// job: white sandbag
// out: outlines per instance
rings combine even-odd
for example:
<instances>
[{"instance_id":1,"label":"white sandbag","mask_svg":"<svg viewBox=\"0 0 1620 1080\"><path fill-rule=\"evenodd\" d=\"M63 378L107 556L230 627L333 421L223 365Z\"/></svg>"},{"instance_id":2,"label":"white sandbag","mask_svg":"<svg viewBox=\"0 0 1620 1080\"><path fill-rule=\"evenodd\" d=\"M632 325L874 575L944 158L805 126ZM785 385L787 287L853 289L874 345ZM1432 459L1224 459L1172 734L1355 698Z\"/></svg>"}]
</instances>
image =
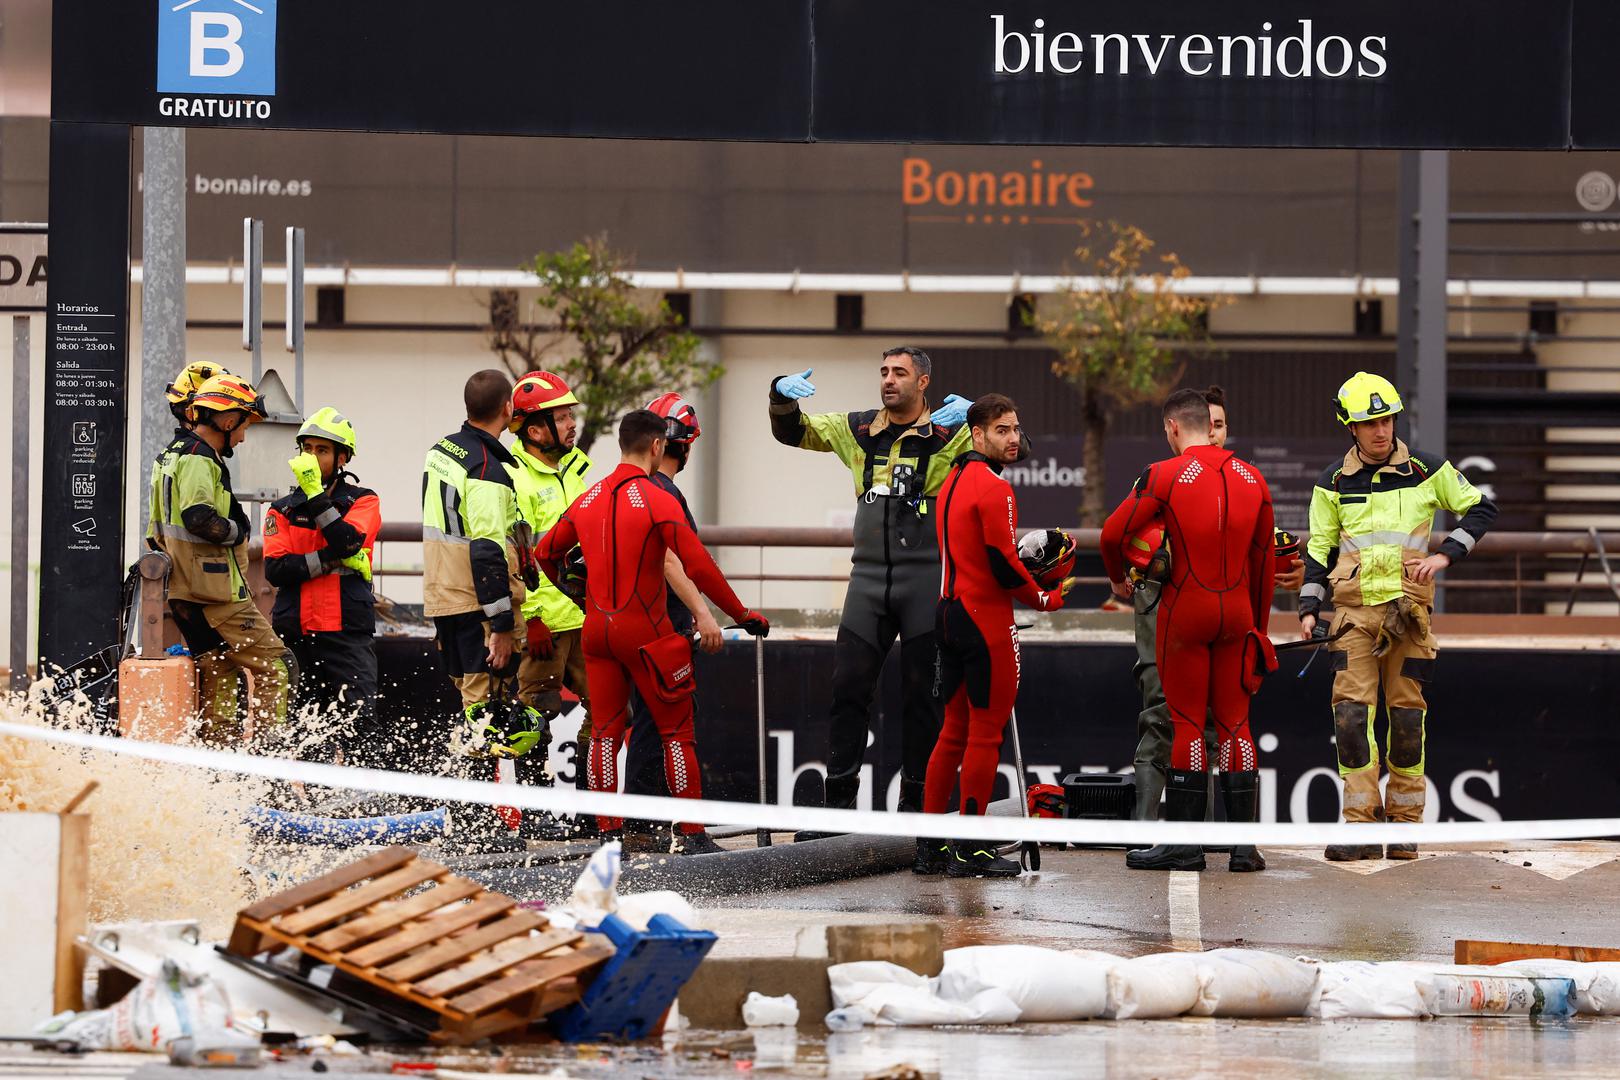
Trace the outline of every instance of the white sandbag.
<instances>
[{"instance_id":1,"label":"white sandbag","mask_svg":"<svg viewBox=\"0 0 1620 1080\"><path fill-rule=\"evenodd\" d=\"M1107 964L1052 949L1021 945L997 945L961 948L946 951L936 990L941 998L950 1001L969 1001L988 990L1001 991L1018 1006L1020 1022L1044 1022L1077 1020L1101 1016L1107 1005Z\"/></svg>"},{"instance_id":2,"label":"white sandbag","mask_svg":"<svg viewBox=\"0 0 1620 1080\"><path fill-rule=\"evenodd\" d=\"M1222 949L1194 955L1200 969L1202 985L1198 1001L1190 1011L1191 1015L1253 1018L1303 1016L1312 1003L1318 976L1317 967L1280 955L1256 950Z\"/></svg>"},{"instance_id":3,"label":"white sandbag","mask_svg":"<svg viewBox=\"0 0 1620 1080\"><path fill-rule=\"evenodd\" d=\"M1315 965L1318 970L1318 989L1305 1015L1323 1019L1385 1019L1424 1018L1430 1015L1416 984L1423 973L1408 965L1356 961L1334 962L1303 961Z\"/></svg>"},{"instance_id":4,"label":"white sandbag","mask_svg":"<svg viewBox=\"0 0 1620 1080\"><path fill-rule=\"evenodd\" d=\"M1575 986L1575 1008L1578 1013L1589 1015L1620 1015L1620 962L1584 962L1556 959L1531 959L1504 963L1496 966L1501 970L1534 977L1563 977L1572 979Z\"/></svg>"},{"instance_id":5,"label":"white sandbag","mask_svg":"<svg viewBox=\"0 0 1620 1080\"><path fill-rule=\"evenodd\" d=\"M1158 954L1129 959L1094 950L1068 950L1068 954L1102 964L1107 972L1107 1001L1102 1017L1109 1019L1156 1019L1184 1015L1198 1002L1201 986L1196 954L1180 953Z\"/></svg>"},{"instance_id":6,"label":"white sandbag","mask_svg":"<svg viewBox=\"0 0 1620 1080\"><path fill-rule=\"evenodd\" d=\"M192 975L182 970L173 960L165 960L160 974L141 981L126 996L107 1009L57 1015L35 1029L38 1036L75 1042L84 1050L133 1051L167 1053L171 1043L183 1037L233 1028L230 1003L224 990L205 975Z\"/></svg>"},{"instance_id":7,"label":"white sandbag","mask_svg":"<svg viewBox=\"0 0 1620 1080\"><path fill-rule=\"evenodd\" d=\"M987 989L964 1000L945 1000L936 991L935 981L887 961L860 961L830 966L828 971L830 990L836 1011L859 1008L876 1023L902 1026L948 1024L1009 1024L1019 1020L1019 1006L1000 989Z\"/></svg>"}]
</instances>

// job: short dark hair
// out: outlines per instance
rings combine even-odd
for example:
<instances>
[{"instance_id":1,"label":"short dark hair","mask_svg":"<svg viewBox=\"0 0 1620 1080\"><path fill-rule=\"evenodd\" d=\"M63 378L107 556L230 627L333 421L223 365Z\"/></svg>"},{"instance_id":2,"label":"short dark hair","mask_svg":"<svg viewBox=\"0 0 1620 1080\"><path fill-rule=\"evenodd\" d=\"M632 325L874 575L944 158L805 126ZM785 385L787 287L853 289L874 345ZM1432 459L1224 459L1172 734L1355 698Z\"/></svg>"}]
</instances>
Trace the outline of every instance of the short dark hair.
<instances>
[{"instance_id":1,"label":"short dark hair","mask_svg":"<svg viewBox=\"0 0 1620 1080\"><path fill-rule=\"evenodd\" d=\"M628 455L646 453L656 439L666 437L666 420L648 409L637 409L626 414L621 420L618 431L618 441L621 452Z\"/></svg>"},{"instance_id":2,"label":"short dark hair","mask_svg":"<svg viewBox=\"0 0 1620 1080\"><path fill-rule=\"evenodd\" d=\"M1218 385L1212 384L1202 392L1205 400L1209 405L1226 409L1226 401L1224 389Z\"/></svg>"},{"instance_id":3,"label":"short dark hair","mask_svg":"<svg viewBox=\"0 0 1620 1080\"><path fill-rule=\"evenodd\" d=\"M464 400L467 418L476 423L487 422L498 418L509 401L513 390L513 385L507 373L494 369L486 369L477 372L468 379L464 388Z\"/></svg>"},{"instance_id":4,"label":"short dark hair","mask_svg":"<svg viewBox=\"0 0 1620 1080\"><path fill-rule=\"evenodd\" d=\"M931 375L931 359L925 351L919 348L910 346L897 346L883 352L882 359L887 360L893 356L904 355L911 359L919 375Z\"/></svg>"},{"instance_id":5,"label":"short dark hair","mask_svg":"<svg viewBox=\"0 0 1620 1080\"><path fill-rule=\"evenodd\" d=\"M967 411L966 422L970 430L974 428L987 428L990 423L1004 415L1017 412L1017 404L1009 397L999 393L991 393L978 398Z\"/></svg>"},{"instance_id":6,"label":"short dark hair","mask_svg":"<svg viewBox=\"0 0 1620 1080\"><path fill-rule=\"evenodd\" d=\"M1200 426L1206 430L1211 426L1210 404L1203 392L1195 389L1183 388L1172 393L1164 403L1162 414L1165 420L1175 419L1179 424L1189 426Z\"/></svg>"}]
</instances>

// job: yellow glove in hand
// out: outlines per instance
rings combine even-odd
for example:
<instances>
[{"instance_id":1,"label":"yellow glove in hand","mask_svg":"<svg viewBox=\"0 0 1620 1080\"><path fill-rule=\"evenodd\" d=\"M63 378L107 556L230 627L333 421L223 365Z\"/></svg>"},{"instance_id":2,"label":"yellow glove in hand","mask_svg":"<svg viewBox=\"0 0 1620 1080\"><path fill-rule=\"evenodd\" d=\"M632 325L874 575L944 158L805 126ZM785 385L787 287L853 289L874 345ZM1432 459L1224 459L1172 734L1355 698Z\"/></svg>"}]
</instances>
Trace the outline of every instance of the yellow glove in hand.
<instances>
[{"instance_id":1,"label":"yellow glove in hand","mask_svg":"<svg viewBox=\"0 0 1620 1080\"><path fill-rule=\"evenodd\" d=\"M372 581L372 571L370 558L368 552L363 549L354 555L340 561L339 565L355 570L368 584Z\"/></svg>"},{"instance_id":2,"label":"yellow glove in hand","mask_svg":"<svg viewBox=\"0 0 1620 1080\"><path fill-rule=\"evenodd\" d=\"M306 452L299 454L288 461L289 466L299 487L305 495L312 498L323 490L319 461L311 454Z\"/></svg>"}]
</instances>

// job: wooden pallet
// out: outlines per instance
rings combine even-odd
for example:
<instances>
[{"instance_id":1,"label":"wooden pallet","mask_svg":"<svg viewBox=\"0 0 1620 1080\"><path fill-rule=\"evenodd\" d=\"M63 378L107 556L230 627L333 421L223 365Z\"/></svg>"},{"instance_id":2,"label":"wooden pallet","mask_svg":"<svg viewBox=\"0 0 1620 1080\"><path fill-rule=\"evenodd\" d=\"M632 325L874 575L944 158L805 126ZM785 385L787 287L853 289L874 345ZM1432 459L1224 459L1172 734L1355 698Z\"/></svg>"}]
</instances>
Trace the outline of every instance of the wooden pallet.
<instances>
[{"instance_id":1,"label":"wooden pallet","mask_svg":"<svg viewBox=\"0 0 1620 1080\"><path fill-rule=\"evenodd\" d=\"M517 907L516 901L459 876L403 847L391 847L240 910L226 951L246 958L286 945L357 978L383 994L437 1014L440 1023L432 1038L439 1043L460 1045L520 1027L580 999L584 978L614 954L611 945L571 930L551 929L544 915Z\"/></svg>"}]
</instances>

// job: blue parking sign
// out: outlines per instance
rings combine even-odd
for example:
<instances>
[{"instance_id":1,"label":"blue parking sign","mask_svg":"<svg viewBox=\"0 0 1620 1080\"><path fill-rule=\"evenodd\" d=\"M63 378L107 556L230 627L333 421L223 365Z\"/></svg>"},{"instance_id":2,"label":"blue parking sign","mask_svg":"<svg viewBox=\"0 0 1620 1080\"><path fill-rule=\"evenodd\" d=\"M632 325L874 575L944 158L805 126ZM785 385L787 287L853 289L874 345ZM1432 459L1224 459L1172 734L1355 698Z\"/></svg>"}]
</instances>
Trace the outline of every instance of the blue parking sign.
<instances>
[{"instance_id":1,"label":"blue parking sign","mask_svg":"<svg viewBox=\"0 0 1620 1080\"><path fill-rule=\"evenodd\" d=\"M276 92L276 22L277 0L158 0L158 40L157 91L165 93L271 96Z\"/></svg>"}]
</instances>

